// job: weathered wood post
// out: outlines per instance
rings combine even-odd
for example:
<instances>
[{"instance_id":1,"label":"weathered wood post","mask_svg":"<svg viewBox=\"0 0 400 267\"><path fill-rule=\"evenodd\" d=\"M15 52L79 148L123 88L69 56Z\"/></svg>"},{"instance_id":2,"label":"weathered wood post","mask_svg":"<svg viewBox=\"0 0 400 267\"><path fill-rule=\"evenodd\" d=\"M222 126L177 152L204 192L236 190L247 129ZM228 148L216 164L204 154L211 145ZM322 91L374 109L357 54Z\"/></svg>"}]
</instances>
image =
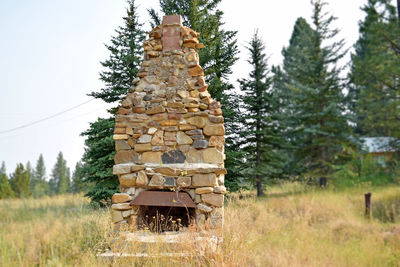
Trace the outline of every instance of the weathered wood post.
<instances>
[{"instance_id":1,"label":"weathered wood post","mask_svg":"<svg viewBox=\"0 0 400 267\"><path fill-rule=\"evenodd\" d=\"M327 182L327 177L320 177L319 180L319 186L322 188L326 188Z\"/></svg>"},{"instance_id":2,"label":"weathered wood post","mask_svg":"<svg viewBox=\"0 0 400 267\"><path fill-rule=\"evenodd\" d=\"M365 194L364 193L365 199L365 215L367 219L371 219L372 217L372 205L371 198L372 194L373 193L369 192Z\"/></svg>"}]
</instances>

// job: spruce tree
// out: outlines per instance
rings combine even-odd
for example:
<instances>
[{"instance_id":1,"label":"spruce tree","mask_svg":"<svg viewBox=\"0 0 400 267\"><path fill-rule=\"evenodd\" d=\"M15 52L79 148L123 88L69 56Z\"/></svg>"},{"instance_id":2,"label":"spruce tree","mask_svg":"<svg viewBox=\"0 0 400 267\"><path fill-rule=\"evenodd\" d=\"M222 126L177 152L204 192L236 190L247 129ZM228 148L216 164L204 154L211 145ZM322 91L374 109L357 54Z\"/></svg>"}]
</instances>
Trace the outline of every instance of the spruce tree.
<instances>
[{"instance_id":1,"label":"spruce tree","mask_svg":"<svg viewBox=\"0 0 400 267\"><path fill-rule=\"evenodd\" d=\"M274 74L273 83L274 83L273 90L278 99L277 113L281 114L280 126L285 129L280 133L284 140L285 149L281 151L281 155L284 159L283 175L288 178L300 175L304 168L303 162L295 157L295 153L305 141L302 132L302 125L298 117L297 103L296 98L292 89L291 84L309 83L310 79L310 74L313 70L313 63L309 56L310 47L313 47L313 43L315 32L304 18L300 17L295 22L288 47L284 47L282 51L283 61L282 66L273 66L272 70Z\"/></svg>"},{"instance_id":2,"label":"spruce tree","mask_svg":"<svg viewBox=\"0 0 400 267\"><path fill-rule=\"evenodd\" d=\"M51 190L53 194L64 194L70 191L70 172L68 166L67 168L67 163L63 156L62 152L59 152L57 159L52 171L51 176L50 182L51 186Z\"/></svg>"},{"instance_id":3,"label":"spruce tree","mask_svg":"<svg viewBox=\"0 0 400 267\"><path fill-rule=\"evenodd\" d=\"M68 168L66 168L65 176L61 177L64 179L60 180L60 182L58 188L58 192L59 194L63 194L67 193L71 191L71 178L70 169Z\"/></svg>"},{"instance_id":4,"label":"spruce tree","mask_svg":"<svg viewBox=\"0 0 400 267\"><path fill-rule=\"evenodd\" d=\"M9 182L6 172L6 166L4 161L3 160L0 169L0 199L2 199L12 197L14 196L14 193Z\"/></svg>"},{"instance_id":5,"label":"spruce tree","mask_svg":"<svg viewBox=\"0 0 400 267\"><path fill-rule=\"evenodd\" d=\"M38 183L42 180L45 180L45 171L44 160L42 155L41 153L36 163L35 169L33 170L33 174L31 180L31 189L33 189L37 183Z\"/></svg>"},{"instance_id":6,"label":"spruce tree","mask_svg":"<svg viewBox=\"0 0 400 267\"><path fill-rule=\"evenodd\" d=\"M357 118L357 133L366 136L388 136L400 138L400 114L399 110L400 100L400 88L399 84L400 74L400 13L396 13L396 8L386 0L368 0L368 2L362 9L366 15L364 20L360 22L359 27L360 36L354 47L356 52L352 54L352 61L350 77L350 94L353 100L352 108Z\"/></svg>"},{"instance_id":7,"label":"spruce tree","mask_svg":"<svg viewBox=\"0 0 400 267\"><path fill-rule=\"evenodd\" d=\"M46 181L46 169L44 159L42 154L41 153L37 161L37 163L35 169L35 179L38 181Z\"/></svg>"},{"instance_id":8,"label":"spruce tree","mask_svg":"<svg viewBox=\"0 0 400 267\"><path fill-rule=\"evenodd\" d=\"M351 129L348 123L350 118L347 112L348 107L344 89L345 84L341 76L342 69L337 62L347 53L343 49L344 41L335 39L339 31L335 29L330 29L330 25L336 18L323 12L323 8L327 3L318 0L312 1L313 9L313 29L301 18L297 20L292 36L289 47L283 50L284 62L282 69L276 67L275 72L278 76L276 80L276 90L280 90L282 110L287 122L285 135L293 148L294 161L300 169L298 173L312 177L329 176L333 171L332 167L337 157L342 151L343 145L348 145L350 141Z\"/></svg>"},{"instance_id":9,"label":"spruce tree","mask_svg":"<svg viewBox=\"0 0 400 267\"><path fill-rule=\"evenodd\" d=\"M232 192L239 190L243 184L242 182L246 179L247 175L243 173L243 171L246 165L245 152L242 148L241 143L241 133L243 125L241 118L240 120L242 110L240 110L241 102L240 96L236 92L230 91L229 93L225 93L223 97L223 107L222 107L224 118L224 125L226 130L225 139L225 156L226 154L225 165L227 170L227 174L225 177L225 186Z\"/></svg>"},{"instance_id":10,"label":"spruce tree","mask_svg":"<svg viewBox=\"0 0 400 267\"><path fill-rule=\"evenodd\" d=\"M32 181L34 178L34 171L30 162L31 161L28 161L25 166L25 170L26 170L29 176L30 180L30 189L32 192L33 187L32 185Z\"/></svg>"},{"instance_id":11,"label":"spruce tree","mask_svg":"<svg viewBox=\"0 0 400 267\"><path fill-rule=\"evenodd\" d=\"M3 199L10 198L14 196L14 193L9 182L6 174L2 172L1 174L0 172L0 199Z\"/></svg>"},{"instance_id":12,"label":"spruce tree","mask_svg":"<svg viewBox=\"0 0 400 267\"><path fill-rule=\"evenodd\" d=\"M111 38L111 44L106 46L110 54L109 58L100 64L106 69L100 73L100 79L105 83L105 87L98 92L93 92L89 95L109 103L117 104L120 99L127 94L132 85L132 81L139 70L142 58L142 44L145 37L145 33L142 28L143 26L139 21L134 0L128 0L127 14L123 19L124 24L116 30L116 36ZM81 135L86 137L85 146L85 152L82 159L83 165L83 175L88 183L94 184L86 195L93 201L98 203L109 202L113 194L119 190L118 178L112 174L113 159L115 152L113 137L114 121L114 116L116 112L116 108L109 109L110 117L106 118L98 118L96 122L91 123L89 129L82 133Z\"/></svg>"},{"instance_id":13,"label":"spruce tree","mask_svg":"<svg viewBox=\"0 0 400 267\"><path fill-rule=\"evenodd\" d=\"M40 154L39 158L38 158L34 172L33 179L31 182L32 187L32 192L34 197L41 197L45 195L49 195L50 194L50 190L49 185L46 180L46 169L43 156L44 155Z\"/></svg>"},{"instance_id":14,"label":"spruce tree","mask_svg":"<svg viewBox=\"0 0 400 267\"><path fill-rule=\"evenodd\" d=\"M241 91L243 92L242 103L242 107L244 119L241 134L243 145L242 147L246 154L246 164L248 167L245 172L250 176L252 176L257 188L257 196L263 195L262 187L263 181L273 178L281 171L281 161L278 152L281 147L282 139L280 136L280 128L275 111L277 107L277 102L275 97L272 93L271 87L272 79L268 66L265 51L265 47L257 32L254 35L247 48L251 54L248 62L253 67L248 78L239 80Z\"/></svg>"},{"instance_id":15,"label":"spruce tree","mask_svg":"<svg viewBox=\"0 0 400 267\"><path fill-rule=\"evenodd\" d=\"M100 73L100 79L105 83L105 87L100 90L100 92L92 92L90 95L98 99L100 99L108 103L115 103L117 102L128 93L132 81L138 72L142 59L142 44L145 38L145 33L143 30L143 24L139 22L136 8L134 0L128 0L127 17L123 17L124 25L119 27L116 31L116 35L111 38L110 45L105 45L110 53L110 57L100 64L106 69Z\"/></svg>"},{"instance_id":16,"label":"spruce tree","mask_svg":"<svg viewBox=\"0 0 400 267\"><path fill-rule=\"evenodd\" d=\"M6 166L4 161L3 160L0 168L0 176L2 174L6 174Z\"/></svg>"},{"instance_id":17,"label":"spruce tree","mask_svg":"<svg viewBox=\"0 0 400 267\"><path fill-rule=\"evenodd\" d=\"M199 49L199 62L203 69L205 74L205 79L209 86L208 89L213 98L221 102L225 120L226 138L226 144L225 148L226 158L225 165L228 171L225 181L229 190L233 191L239 188L239 180L242 176L240 173L243 167L243 151L241 151L237 133L239 132L240 126L236 119L240 112L238 109L239 99L233 91L234 87L228 80L228 77L232 72L231 68L237 60L238 50L236 37L237 32L223 29L223 11L217 8L221 0L159 0L162 13L166 15L178 14L182 16L182 21L183 25L191 28L200 33L199 42L204 44L205 48ZM152 26L161 24L161 17L154 9L150 9L149 13L152 19Z\"/></svg>"},{"instance_id":18,"label":"spruce tree","mask_svg":"<svg viewBox=\"0 0 400 267\"><path fill-rule=\"evenodd\" d=\"M15 196L21 198L28 197L31 195L30 188L30 177L28 172L24 167L22 163L18 163L20 164L17 164L16 170L11 174L10 183L13 190L15 194Z\"/></svg>"},{"instance_id":19,"label":"spruce tree","mask_svg":"<svg viewBox=\"0 0 400 267\"><path fill-rule=\"evenodd\" d=\"M78 193L82 192L87 191L88 187L88 183L86 182L85 182L82 164L81 162L77 162L72 177L72 192L74 193Z\"/></svg>"}]
</instances>

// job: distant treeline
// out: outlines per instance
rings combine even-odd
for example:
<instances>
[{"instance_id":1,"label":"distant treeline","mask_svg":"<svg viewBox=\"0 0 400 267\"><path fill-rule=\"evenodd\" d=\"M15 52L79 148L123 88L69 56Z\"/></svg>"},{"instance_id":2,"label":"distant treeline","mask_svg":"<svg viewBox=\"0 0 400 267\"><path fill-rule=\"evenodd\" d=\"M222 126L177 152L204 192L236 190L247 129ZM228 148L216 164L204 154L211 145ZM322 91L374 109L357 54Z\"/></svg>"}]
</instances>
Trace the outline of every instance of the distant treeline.
<instances>
[{"instance_id":1,"label":"distant treeline","mask_svg":"<svg viewBox=\"0 0 400 267\"><path fill-rule=\"evenodd\" d=\"M29 161L24 166L22 163L18 163L14 172L8 175L6 171L6 166L3 160L0 170L0 199L8 198L43 197L41 196L71 193L77 193L87 191L89 184L83 180L82 170L82 166L81 162L77 162L71 178L70 169L67 167L67 163L63 156L62 152L59 152L56 162L51 172L50 177L47 177L45 163L41 153L34 168Z\"/></svg>"}]
</instances>

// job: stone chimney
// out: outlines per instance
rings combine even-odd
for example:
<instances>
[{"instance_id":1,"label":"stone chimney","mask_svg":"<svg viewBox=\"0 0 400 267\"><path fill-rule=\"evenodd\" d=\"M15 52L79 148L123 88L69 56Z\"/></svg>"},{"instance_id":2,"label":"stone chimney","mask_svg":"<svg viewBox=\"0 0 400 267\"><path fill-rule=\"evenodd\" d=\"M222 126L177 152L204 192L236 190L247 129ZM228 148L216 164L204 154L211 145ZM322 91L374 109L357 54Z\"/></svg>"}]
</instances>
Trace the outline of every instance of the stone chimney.
<instances>
[{"instance_id":1,"label":"stone chimney","mask_svg":"<svg viewBox=\"0 0 400 267\"><path fill-rule=\"evenodd\" d=\"M199 63L198 49L205 48L198 40L199 34L190 28L182 26L180 15L164 16L162 25L155 27L149 34L149 39L144 42L144 59L130 92L122 101L115 119L114 139L117 152L114 158L113 172L119 179L121 192L112 196L112 219L115 231L135 231L144 229L155 232L182 231L188 228L216 230L222 230L224 197L226 190L224 186L224 176L226 172L224 165L224 137L225 131L220 103L213 100L208 92L203 70Z\"/></svg>"}]
</instances>

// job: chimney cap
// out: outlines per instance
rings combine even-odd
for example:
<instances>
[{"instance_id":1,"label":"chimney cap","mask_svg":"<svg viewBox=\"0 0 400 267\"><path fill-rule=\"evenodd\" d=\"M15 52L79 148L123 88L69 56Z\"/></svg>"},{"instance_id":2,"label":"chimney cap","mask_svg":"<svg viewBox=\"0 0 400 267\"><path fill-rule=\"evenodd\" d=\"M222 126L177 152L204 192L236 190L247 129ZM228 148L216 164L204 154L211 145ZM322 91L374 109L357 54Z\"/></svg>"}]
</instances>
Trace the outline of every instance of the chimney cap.
<instances>
[{"instance_id":1,"label":"chimney cap","mask_svg":"<svg viewBox=\"0 0 400 267\"><path fill-rule=\"evenodd\" d=\"M180 15L165 15L167 16L163 16L162 24L182 24L182 19Z\"/></svg>"}]
</instances>

